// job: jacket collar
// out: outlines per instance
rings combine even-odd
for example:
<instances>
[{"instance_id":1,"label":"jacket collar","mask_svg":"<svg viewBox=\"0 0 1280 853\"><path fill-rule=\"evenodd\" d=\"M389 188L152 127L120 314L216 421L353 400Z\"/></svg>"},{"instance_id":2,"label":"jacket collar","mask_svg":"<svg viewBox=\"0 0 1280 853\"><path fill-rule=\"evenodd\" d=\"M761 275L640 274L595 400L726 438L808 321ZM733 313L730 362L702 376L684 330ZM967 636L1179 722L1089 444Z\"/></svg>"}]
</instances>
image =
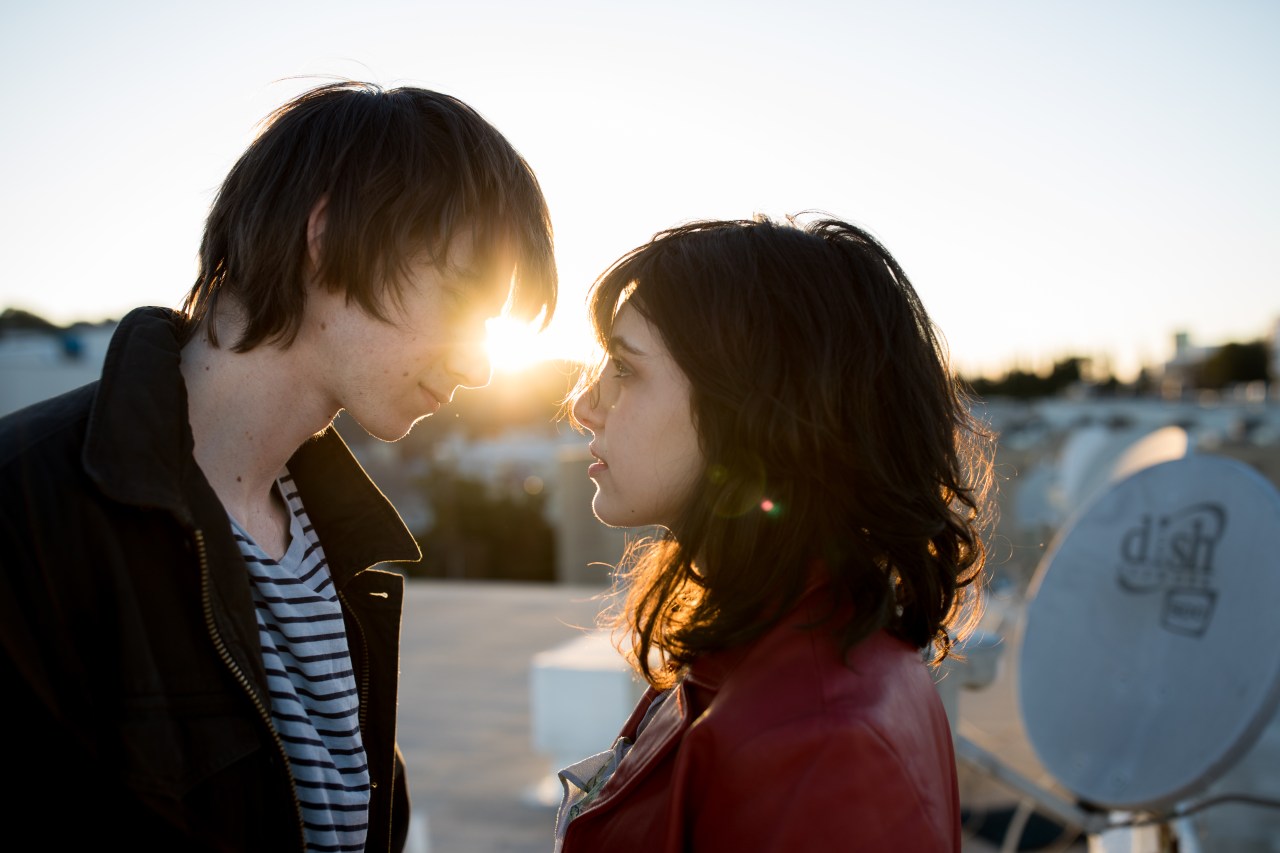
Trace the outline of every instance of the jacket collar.
<instances>
[{"instance_id":1,"label":"jacket collar","mask_svg":"<svg viewBox=\"0 0 1280 853\"><path fill-rule=\"evenodd\" d=\"M194 442L187 416L187 393L179 368L181 351L178 334L183 318L175 311L155 307L135 309L122 320L112 338L89 419L83 453L84 468L104 494L121 503L166 510L190 528L196 525L192 507L212 492L193 457ZM335 430L331 429L299 448L288 465L307 501L307 510L323 542L334 580L340 584L360 570L379 562L417 561L422 554L393 507L373 484Z\"/></svg>"},{"instance_id":2,"label":"jacket collar","mask_svg":"<svg viewBox=\"0 0 1280 853\"><path fill-rule=\"evenodd\" d=\"M592 808L593 812L606 809L609 803L625 801L627 794L656 768L679 744L684 734L709 706L735 672L760 648L770 646L799 631L810 630L826 611L823 605L829 595L828 582L816 575L807 583L798 603L774 625L754 640L732 648L702 654L692 664L646 725L643 738L637 738L637 727L659 692L651 688L622 729L622 736L635 738L635 743Z\"/></svg>"},{"instance_id":3,"label":"jacket collar","mask_svg":"<svg viewBox=\"0 0 1280 853\"><path fill-rule=\"evenodd\" d=\"M194 443L187 419L187 396L179 368L180 358L177 330L180 319L176 313L162 308L139 308L129 313L120 323L111 339L98 388L90 412L83 452L84 469L106 496L122 503L168 510L188 524L192 521L185 494L192 477L202 477L192 455Z\"/></svg>"},{"instance_id":4,"label":"jacket collar","mask_svg":"<svg viewBox=\"0 0 1280 853\"><path fill-rule=\"evenodd\" d=\"M422 556L418 545L391 504L364 471L336 430L330 428L298 449L288 463L289 470L306 500L307 512L324 547L332 576L340 586L349 578L373 564L381 562L417 562Z\"/></svg>"},{"instance_id":5,"label":"jacket collar","mask_svg":"<svg viewBox=\"0 0 1280 853\"><path fill-rule=\"evenodd\" d=\"M646 725L643 737L637 738L637 726L654 700L658 698L660 691L650 688L623 728L622 736L636 739L634 745L620 763L599 797L591 806L590 813L601 812L611 808L611 804L625 802L629 792L654 771L677 746L695 718L692 702L693 698L687 681L681 680L671 691Z\"/></svg>"},{"instance_id":6,"label":"jacket collar","mask_svg":"<svg viewBox=\"0 0 1280 853\"><path fill-rule=\"evenodd\" d=\"M652 772L678 746L684 734L710 705L726 681L761 642L769 642L769 637L779 628L774 628L755 641L730 649L701 655L673 688L646 725L642 737L637 737L637 729L646 712L660 692L651 688L622 729L622 735L635 739L635 743L593 807L593 811L605 809L610 802L625 800L627 793Z\"/></svg>"}]
</instances>

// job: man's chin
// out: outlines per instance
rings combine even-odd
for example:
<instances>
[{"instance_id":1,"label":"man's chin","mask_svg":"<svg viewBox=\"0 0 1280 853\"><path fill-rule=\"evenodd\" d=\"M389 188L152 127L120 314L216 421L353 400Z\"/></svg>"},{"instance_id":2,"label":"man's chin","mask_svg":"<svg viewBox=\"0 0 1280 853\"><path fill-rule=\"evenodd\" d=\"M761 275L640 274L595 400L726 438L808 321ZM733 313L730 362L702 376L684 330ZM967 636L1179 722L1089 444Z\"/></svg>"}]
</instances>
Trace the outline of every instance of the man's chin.
<instances>
[{"instance_id":1,"label":"man's chin","mask_svg":"<svg viewBox=\"0 0 1280 853\"><path fill-rule=\"evenodd\" d=\"M414 425L430 415L422 415L407 423L380 423L369 421L363 421L348 410L348 413L368 435L382 442L391 443L397 442L409 434Z\"/></svg>"}]
</instances>

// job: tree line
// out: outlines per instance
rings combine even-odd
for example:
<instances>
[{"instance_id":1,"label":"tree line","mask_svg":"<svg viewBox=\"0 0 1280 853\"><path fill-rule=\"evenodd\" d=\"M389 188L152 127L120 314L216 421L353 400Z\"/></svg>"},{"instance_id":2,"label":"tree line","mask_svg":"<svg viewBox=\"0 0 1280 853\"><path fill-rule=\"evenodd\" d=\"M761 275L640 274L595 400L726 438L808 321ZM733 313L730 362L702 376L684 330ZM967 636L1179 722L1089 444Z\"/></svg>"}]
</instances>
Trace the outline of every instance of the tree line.
<instances>
[{"instance_id":1,"label":"tree line","mask_svg":"<svg viewBox=\"0 0 1280 853\"><path fill-rule=\"evenodd\" d=\"M1236 385L1280 379L1271 375L1271 350L1266 340L1234 342L1219 347L1187 371L1182 380L1193 389L1222 390ZM1090 359L1078 356L1069 356L1054 362L1049 371L1039 373L1016 368L996 377L961 378L978 398L1005 397L1017 399L1031 399L1056 396L1085 381ZM1112 375L1090 376L1087 384L1094 395L1111 395L1123 393L1139 396L1158 393L1158 378L1149 368L1143 368L1134 382L1124 383Z\"/></svg>"}]
</instances>

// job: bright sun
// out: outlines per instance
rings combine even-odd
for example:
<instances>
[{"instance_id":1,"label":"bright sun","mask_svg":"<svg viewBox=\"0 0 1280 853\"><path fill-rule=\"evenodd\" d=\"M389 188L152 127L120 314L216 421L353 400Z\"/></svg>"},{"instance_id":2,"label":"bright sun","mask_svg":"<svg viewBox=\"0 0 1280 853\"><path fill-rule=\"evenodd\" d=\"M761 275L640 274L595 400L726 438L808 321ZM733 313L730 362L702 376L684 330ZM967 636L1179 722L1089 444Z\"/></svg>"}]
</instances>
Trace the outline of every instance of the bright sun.
<instances>
[{"instance_id":1,"label":"bright sun","mask_svg":"<svg viewBox=\"0 0 1280 853\"><path fill-rule=\"evenodd\" d=\"M580 360L593 353L589 328L581 321L577 327L559 318L541 333L536 333L537 321L528 324L506 316L486 320L486 347L494 370L509 373L518 372L548 359Z\"/></svg>"},{"instance_id":2,"label":"bright sun","mask_svg":"<svg viewBox=\"0 0 1280 853\"><path fill-rule=\"evenodd\" d=\"M537 334L535 323L525 323L509 317L498 317L486 321L487 338L486 345L492 366L497 372L519 372L541 361L564 356L563 335L555 327Z\"/></svg>"},{"instance_id":3,"label":"bright sun","mask_svg":"<svg viewBox=\"0 0 1280 853\"><path fill-rule=\"evenodd\" d=\"M532 326L507 317L497 317L486 321L487 338L486 345L490 360L495 370L507 372L517 371L536 363L539 359L537 353L539 341Z\"/></svg>"}]
</instances>

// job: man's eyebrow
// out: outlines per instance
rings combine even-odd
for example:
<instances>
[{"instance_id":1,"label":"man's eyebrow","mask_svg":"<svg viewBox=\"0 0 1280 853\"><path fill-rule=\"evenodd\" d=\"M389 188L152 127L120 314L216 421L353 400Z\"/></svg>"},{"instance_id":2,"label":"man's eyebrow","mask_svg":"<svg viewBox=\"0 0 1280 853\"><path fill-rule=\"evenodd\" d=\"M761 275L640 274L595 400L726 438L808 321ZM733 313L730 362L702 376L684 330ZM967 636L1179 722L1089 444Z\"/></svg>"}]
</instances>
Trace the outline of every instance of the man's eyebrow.
<instances>
[{"instance_id":1,"label":"man's eyebrow","mask_svg":"<svg viewBox=\"0 0 1280 853\"><path fill-rule=\"evenodd\" d=\"M618 335L612 335L609 340L608 349L611 354L616 350L621 350L633 356L644 356L645 353L623 337Z\"/></svg>"},{"instance_id":2,"label":"man's eyebrow","mask_svg":"<svg viewBox=\"0 0 1280 853\"><path fill-rule=\"evenodd\" d=\"M473 265L459 265L450 263L448 267L447 273L458 280L473 283L480 281L484 276L480 269Z\"/></svg>"},{"instance_id":3,"label":"man's eyebrow","mask_svg":"<svg viewBox=\"0 0 1280 853\"><path fill-rule=\"evenodd\" d=\"M476 263L460 264L450 262L447 268L447 274L455 285L460 285L470 292L483 288L486 295L491 291L495 302L500 298L499 311L510 300L513 288L509 280L504 284L501 279L494 276L484 265Z\"/></svg>"}]
</instances>

